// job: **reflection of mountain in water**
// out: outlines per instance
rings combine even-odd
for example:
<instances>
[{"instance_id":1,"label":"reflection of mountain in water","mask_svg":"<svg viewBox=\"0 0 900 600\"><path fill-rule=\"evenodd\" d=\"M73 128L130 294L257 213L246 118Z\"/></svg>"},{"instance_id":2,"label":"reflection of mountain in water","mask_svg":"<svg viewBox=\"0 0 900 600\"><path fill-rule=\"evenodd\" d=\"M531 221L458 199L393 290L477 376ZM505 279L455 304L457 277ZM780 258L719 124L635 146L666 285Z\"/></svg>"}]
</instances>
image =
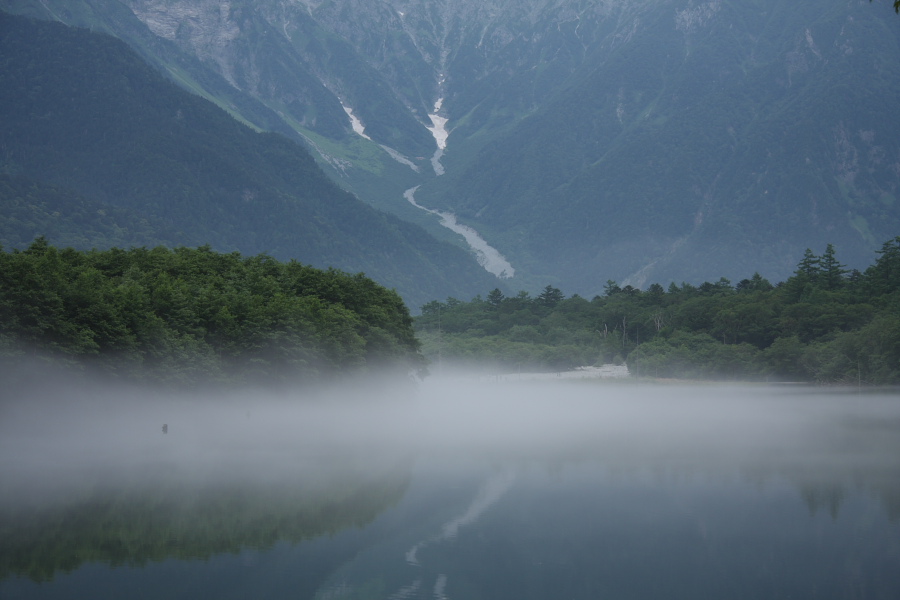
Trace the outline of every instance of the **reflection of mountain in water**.
<instances>
[{"instance_id":1,"label":"reflection of mountain in water","mask_svg":"<svg viewBox=\"0 0 900 600\"><path fill-rule=\"evenodd\" d=\"M39 581L50 581L58 571L71 572L87 562L104 562L112 566L139 565L170 558L205 559L217 554L236 553L246 548L265 549L280 541L297 542L368 524L402 497L408 485L408 462L400 461L389 468L369 474L349 469L329 478L326 484L306 485L300 480L257 487L239 483L196 484L164 477L120 487L86 485L66 499L37 505L19 504L0 508L0 580L15 574Z\"/></svg>"}]
</instances>

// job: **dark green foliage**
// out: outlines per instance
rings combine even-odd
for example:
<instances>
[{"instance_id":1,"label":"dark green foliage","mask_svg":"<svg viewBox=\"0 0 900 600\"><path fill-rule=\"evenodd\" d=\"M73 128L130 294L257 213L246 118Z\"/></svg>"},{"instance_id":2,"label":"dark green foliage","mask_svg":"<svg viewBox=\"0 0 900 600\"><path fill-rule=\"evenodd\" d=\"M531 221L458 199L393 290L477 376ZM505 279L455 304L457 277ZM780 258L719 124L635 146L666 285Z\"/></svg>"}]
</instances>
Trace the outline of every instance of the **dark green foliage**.
<instances>
[{"instance_id":1,"label":"dark green foliage","mask_svg":"<svg viewBox=\"0 0 900 600\"><path fill-rule=\"evenodd\" d=\"M626 360L633 375L684 378L758 379L879 384L900 384L900 236L884 244L875 263L862 274L845 271L837 260L834 248L830 243L821 257L807 250L792 277L775 287L757 273L733 287L725 277L714 283L670 285L668 291L654 283L645 291L607 281L604 294L589 301L577 296L548 303L546 299L556 289L549 285L536 300L523 293L513 299L491 292L488 302L430 302L416 321L428 357L507 370L557 370Z\"/></svg>"},{"instance_id":2,"label":"dark green foliage","mask_svg":"<svg viewBox=\"0 0 900 600\"><path fill-rule=\"evenodd\" d=\"M865 273L865 277L868 284L868 292L873 295L881 295L895 293L900 291L900 235L885 243L878 252L879 256L875 263Z\"/></svg>"},{"instance_id":3,"label":"dark green foliage","mask_svg":"<svg viewBox=\"0 0 900 600\"><path fill-rule=\"evenodd\" d=\"M417 368L421 362L409 312L396 292L386 289L361 274L351 275L332 269L323 271L293 261L282 263L264 254L246 258L237 253L219 254L207 247L167 249L163 247L81 252L70 249L59 250L40 238L23 251L0 252L0 353L8 360L27 351L82 367L91 366L114 375L167 383L189 383L201 381L254 382L302 381L380 367Z\"/></svg>"},{"instance_id":4,"label":"dark green foliage","mask_svg":"<svg viewBox=\"0 0 900 600\"><path fill-rule=\"evenodd\" d=\"M558 303L564 299L563 293L557 288L547 285L537 299L538 303L545 307L550 308L555 307Z\"/></svg>"}]
</instances>

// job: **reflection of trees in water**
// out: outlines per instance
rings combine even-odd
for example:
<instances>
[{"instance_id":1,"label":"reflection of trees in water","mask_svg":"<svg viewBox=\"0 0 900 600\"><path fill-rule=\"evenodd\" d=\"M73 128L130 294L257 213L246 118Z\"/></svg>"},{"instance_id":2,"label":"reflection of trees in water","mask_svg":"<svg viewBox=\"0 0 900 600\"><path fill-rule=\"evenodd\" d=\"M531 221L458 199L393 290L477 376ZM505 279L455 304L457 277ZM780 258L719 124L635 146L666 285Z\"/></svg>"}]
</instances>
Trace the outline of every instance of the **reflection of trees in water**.
<instances>
[{"instance_id":1,"label":"reflection of trees in water","mask_svg":"<svg viewBox=\"0 0 900 600\"><path fill-rule=\"evenodd\" d=\"M823 513L829 514L833 519L837 519L845 502L854 495L867 494L880 502L888 519L892 522L900 521L900 464L895 466L856 464L852 464L810 468L794 466L783 466L777 469L751 469L749 479L760 485L774 478L780 478L788 482L796 488L801 499L806 506L811 516Z\"/></svg>"},{"instance_id":2,"label":"reflection of trees in water","mask_svg":"<svg viewBox=\"0 0 900 600\"><path fill-rule=\"evenodd\" d=\"M889 519L893 522L900 522L900 476L899 476L889 483L885 482L883 485L879 486L879 493L888 515Z\"/></svg>"},{"instance_id":3,"label":"reflection of trees in water","mask_svg":"<svg viewBox=\"0 0 900 600\"><path fill-rule=\"evenodd\" d=\"M266 549L281 541L297 542L365 525L402 498L409 482L408 463L372 475L333 479L325 486L279 484L256 487L237 484L198 486L183 482L166 482L122 488L100 488L79 494L79 499L44 507L26 506L0 508L0 580L12 575L24 576L36 581L50 581L58 571L69 572L89 562L136 566L169 558L188 559L205 559L217 554L236 553L245 548Z\"/></svg>"},{"instance_id":4,"label":"reflection of trees in water","mask_svg":"<svg viewBox=\"0 0 900 600\"><path fill-rule=\"evenodd\" d=\"M796 488L811 517L821 513L829 514L832 519L838 519L843 504L854 495L867 494L880 502L888 519L892 522L900 521L900 466L868 465L859 463L853 464L811 468L790 466L767 470L751 469L752 481L758 484L763 484L769 479L780 478L788 482Z\"/></svg>"},{"instance_id":5,"label":"reflection of trees in water","mask_svg":"<svg viewBox=\"0 0 900 600\"><path fill-rule=\"evenodd\" d=\"M808 508L812 517L821 512L826 511L834 520L838 517L842 504L850 495L853 490L859 488L859 482L844 481L838 482L825 480L815 481L795 481L799 488L801 497ZM900 522L900 473L896 473L892 480L884 479L874 481L864 485L864 490L880 501L890 522Z\"/></svg>"},{"instance_id":6,"label":"reflection of trees in water","mask_svg":"<svg viewBox=\"0 0 900 600\"><path fill-rule=\"evenodd\" d=\"M846 492L843 485L825 481L827 482L808 482L800 483L800 494L804 502L807 506L812 516L814 516L821 510L827 510L833 519L837 518L840 506L846 496Z\"/></svg>"},{"instance_id":7,"label":"reflection of trees in water","mask_svg":"<svg viewBox=\"0 0 900 600\"><path fill-rule=\"evenodd\" d=\"M808 508L811 516L824 512L836 519L844 502L855 494L867 494L881 502L889 521L900 522L900 449L891 462L877 461L869 463L864 456L827 466L821 458L791 461L790 457L783 457L779 463L755 464L750 459L745 462L730 457L721 462L717 456L658 457L655 462L640 454L632 458L619 456L609 459L599 459L612 478L624 480L643 477L649 473L659 482L714 478L730 479L737 471L742 480L761 488L773 480L786 481L796 488L800 498ZM597 459L596 450L586 450L581 453L556 456L542 462L543 468L550 478L561 479L567 466L573 463L587 463Z\"/></svg>"},{"instance_id":8,"label":"reflection of trees in water","mask_svg":"<svg viewBox=\"0 0 900 600\"><path fill-rule=\"evenodd\" d=\"M842 483L831 483L823 482L815 484L811 483L801 484L800 493L809 508L810 514L814 515L821 510L827 510L832 517L836 519L844 500L849 496L848 491L859 487L858 483L848 482ZM900 522L900 473L895 473L892 479L884 479L865 485L865 489L880 501L889 520L893 523Z\"/></svg>"}]
</instances>

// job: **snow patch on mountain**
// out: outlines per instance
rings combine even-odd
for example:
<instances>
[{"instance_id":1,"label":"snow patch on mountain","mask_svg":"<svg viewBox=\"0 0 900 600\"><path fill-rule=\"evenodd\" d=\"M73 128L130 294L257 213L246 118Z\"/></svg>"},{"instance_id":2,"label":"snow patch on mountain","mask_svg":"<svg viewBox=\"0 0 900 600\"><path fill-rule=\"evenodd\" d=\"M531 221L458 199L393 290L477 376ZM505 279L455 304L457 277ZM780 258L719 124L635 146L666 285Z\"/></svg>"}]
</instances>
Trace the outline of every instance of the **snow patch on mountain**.
<instances>
[{"instance_id":1,"label":"snow patch on mountain","mask_svg":"<svg viewBox=\"0 0 900 600\"><path fill-rule=\"evenodd\" d=\"M444 174L445 170L440 161L447 144L447 140L449 136L446 126L448 119L439 114L443 103L443 98L439 98L435 103L433 113L428 115L433 125L427 129L432 133L437 145L437 149L432 157L431 162L436 175L440 176Z\"/></svg>"},{"instance_id":2,"label":"snow patch on mountain","mask_svg":"<svg viewBox=\"0 0 900 600\"><path fill-rule=\"evenodd\" d=\"M714 0L698 6L693 6L677 12L675 17L676 29L686 34L693 33L710 21L715 14L721 9L721 0Z\"/></svg>"},{"instance_id":3,"label":"snow patch on mountain","mask_svg":"<svg viewBox=\"0 0 900 600\"><path fill-rule=\"evenodd\" d=\"M342 108L347 114L350 119L353 131L362 137L366 139L371 140L369 136L365 134L365 129L359 118L354 115L352 109L348 106L341 104Z\"/></svg>"}]
</instances>

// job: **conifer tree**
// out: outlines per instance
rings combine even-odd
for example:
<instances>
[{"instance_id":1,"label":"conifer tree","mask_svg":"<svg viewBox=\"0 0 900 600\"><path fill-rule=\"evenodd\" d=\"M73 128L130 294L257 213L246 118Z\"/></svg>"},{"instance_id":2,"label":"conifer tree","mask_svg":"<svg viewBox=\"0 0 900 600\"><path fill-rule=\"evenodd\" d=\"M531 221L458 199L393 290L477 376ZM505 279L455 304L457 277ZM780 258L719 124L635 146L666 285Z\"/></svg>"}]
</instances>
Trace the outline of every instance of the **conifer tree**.
<instances>
[{"instance_id":1,"label":"conifer tree","mask_svg":"<svg viewBox=\"0 0 900 600\"><path fill-rule=\"evenodd\" d=\"M820 272L819 277L821 287L827 290L832 291L839 289L844 283L844 276L848 271L835 259L835 251L833 245L829 243L826 248L825 252L820 259Z\"/></svg>"},{"instance_id":2,"label":"conifer tree","mask_svg":"<svg viewBox=\"0 0 900 600\"><path fill-rule=\"evenodd\" d=\"M816 283L820 274L820 258L813 254L811 249L807 248L802 259L798 264L795 274L799 277L810 283Z\"/></svg>"},{"instance_id":3,"label":"conifer tree","mask_svg":"<svg viewBox=\"0 0 900 600\"><path fill-rule=\"evenodd\" d=\"M564 295L559 289L547 284L538 298L539 303L543 305L551 308L564 299Z\"/></svg>"},{"instance_id":4,"label":"conifer tree","mask_svg":"<svg viewBox=\"0 0 900 600\"><path fill-rule=\"evenodd\" d=\"M865 275L871 295L881 295L900 290L900 235L883 244L881 249L876 252L879 256L874 264L866 270Z\"/></svg>"}]
</instances>

